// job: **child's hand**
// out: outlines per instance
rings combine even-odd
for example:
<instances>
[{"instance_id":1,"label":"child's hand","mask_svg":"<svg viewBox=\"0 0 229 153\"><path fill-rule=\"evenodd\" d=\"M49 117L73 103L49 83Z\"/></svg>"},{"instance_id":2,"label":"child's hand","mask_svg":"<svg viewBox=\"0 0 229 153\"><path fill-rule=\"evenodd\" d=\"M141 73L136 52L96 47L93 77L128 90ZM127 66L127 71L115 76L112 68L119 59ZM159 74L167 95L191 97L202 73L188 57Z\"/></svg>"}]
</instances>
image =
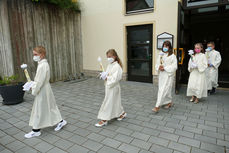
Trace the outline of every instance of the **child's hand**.
<instances>
[{"instance_id":1,"label":"child's hand","mask_svg":"<svg viewBox=\"0 0 229 153\"><path fill-rule=\"evenodd\" d=\"M101 79L106 80L108 75L108 73L106 72L102 72L100 78Z\"/></svg>"},{"instance_id":2,"label":"child's hand","mask_svg":"<svg viewBox=\"0 0 229 153\"><path fill-rule=\"evenodd\" d=\"M197 64L195 62L191 62L191 68L193 69L197 68Z\"/></svg>"},{"instance_id":3,"label":"child's hand","mask_svg":"<svg viewBox=\"0 0 229 153\"><path fill-rule=\"evenodd\" d=\"M163 65L160 65L159 69L160 71L164 71L164 69Z\"/></svg>"},{"instance_id":4,"label":"child's hand","mask_svg":"<svg viewBox=\"0 0 229 153\"><path fill-rule=\"evenodd\" d=\"M23 86L23 90L25 91L29 91L33 85L35 83L32 81L28 82L26 82Z\"/></svg>"}]
</instances>

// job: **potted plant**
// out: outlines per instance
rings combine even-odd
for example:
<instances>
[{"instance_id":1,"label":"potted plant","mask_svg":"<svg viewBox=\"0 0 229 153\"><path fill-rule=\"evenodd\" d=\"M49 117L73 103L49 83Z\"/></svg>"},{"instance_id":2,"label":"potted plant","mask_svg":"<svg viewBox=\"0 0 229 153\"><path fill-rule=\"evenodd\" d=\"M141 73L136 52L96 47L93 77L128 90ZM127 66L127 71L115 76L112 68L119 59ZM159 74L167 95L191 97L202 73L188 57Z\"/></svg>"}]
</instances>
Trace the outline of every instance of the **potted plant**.
<instances>
[{"instance_id":1,"label":"potted plant","mask_svg":"<svg viewBox=\"0 0 229 153\"><path fill-rule=\"evenodd\" d=\"M3 99L3 104L8 105L17 104L22 102L23 100L24 94L23 87L24 83L18 81L18 76L14 75L8 77L6 76L2 78L0 78L0 93Z\"/></svg>"}]
</instances>

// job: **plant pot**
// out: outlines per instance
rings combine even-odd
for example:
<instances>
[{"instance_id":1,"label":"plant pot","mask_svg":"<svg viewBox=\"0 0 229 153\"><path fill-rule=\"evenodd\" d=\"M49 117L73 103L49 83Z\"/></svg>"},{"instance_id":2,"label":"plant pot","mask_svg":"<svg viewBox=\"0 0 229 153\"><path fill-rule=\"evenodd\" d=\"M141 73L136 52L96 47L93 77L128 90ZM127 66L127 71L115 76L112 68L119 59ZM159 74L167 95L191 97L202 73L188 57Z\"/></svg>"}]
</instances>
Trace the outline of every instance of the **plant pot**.
<instances>
[{"instance_id":1,"label":"plant pot","mask_svg":"<svg viewBox=\"0 0 229 153\"><path fill-rule=\"evenodd\" d=\"M23 100L24 94L23 87L24 83L22 82L19 83L15 85L8 85L0 86L0 93L3 99L3 104L7 105L11 105L21 103Z\"/></svg>"}]
</instances>

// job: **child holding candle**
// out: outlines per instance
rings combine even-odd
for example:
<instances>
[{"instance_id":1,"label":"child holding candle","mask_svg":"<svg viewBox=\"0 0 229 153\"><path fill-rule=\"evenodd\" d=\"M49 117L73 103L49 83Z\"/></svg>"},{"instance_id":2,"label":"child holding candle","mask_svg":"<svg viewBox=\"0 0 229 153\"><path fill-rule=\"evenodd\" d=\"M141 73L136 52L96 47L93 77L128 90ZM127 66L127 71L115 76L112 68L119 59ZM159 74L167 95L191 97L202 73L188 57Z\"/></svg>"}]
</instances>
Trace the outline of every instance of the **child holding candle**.
<instances>
[{"instance_id":1,"label":"child holding candle","mask_svg":"<svg viewBox=\"0 0 229 153\"><path fill-rule=\"evenodd\" d=\"M98 114L98 119L102 120L96 124L94 125L97 127L101 127L108 124L108 121L114 118L118 118L117 120L121 121L122 119L126 117L127 114L125 113L121 103L121 89L119 83L122 77L122 65L121 61L119 57L114 49L109 49L106 54L108 59L109 64L107 68L106 72L102 72L100 78L104 80L105 82L105 97Z\"/></svg>"},{"instance_id":2,"label":"child holding candle","mask_svg":"<svg viewBox=\"0 0 229 153\"><path fill-rule=\"evenodd\" d=\"M206 77L205 73L207 66L207 59L204 53L203 45L201 43L197 43L196 45L195 43L194 55L193 53L192 58L190 58L188 66L188 70L190 73L188 84L187 92L187 96L192 96L192 99L191 97L190 101L195 103L196 104L198 103L200 98L205 97L207 97L207 88Z\"/></svg>"},{"instance_id":3,"label":"child holding candle","mask_svg":"<svg viewBox=\"0 0 229 153\"><path fill-rule=\"evenodd\" d=\"M214 94L216 89L218 86L218 67L220 66L221 62L221 56L219 52L215 50L215 44L214 42L211 42L207 43L206 55L208 60L208 67L206 71L207 82L208 90L210 94Z\"/></svg>"},{"instance_id":4,"label":"child holding candle","mask_svg":"<svg viewBox=\"0 0 229 153\"><path fill-rule=\"evenodd\" d=\"M40 136L41 132L40 131L41 128L43 128L56 125L57 124L55 131L57 131L67 124L68 123L64 120L62 118L58 108L49 82L50 78L50 70L49 65L46 59L45 60L46 52L45 47L39 46L35 48L34 47L33 54L34 55L33 60L38 63L38 65L35 78L33 82L31 87L32 91L32 95L36 96L35 97L33 106L29 123L30 126L32 126L32 131L25 135L26 138L31 138L36 136Z\"/></svg>"},{"instance_id":5,"label":"child holding candle","mask_svg":"<svg viewBox=\"0 0 229 153\"><path fill-rule=\"evenodd\" d=\"M177 59L175 55L173 53L173 49L171 44L170 41L165 41L162 46L163 46L162 51L160 54L160 57L158 57L156 65L156 70L159 71L158 91L158 93L156 105L152 110L154 113L158 113L160 106L165 106L163 107L167 109L170 108L172 105L172 87L174 79L176 68L177 70Z\"/></svg>"}]
</instances>

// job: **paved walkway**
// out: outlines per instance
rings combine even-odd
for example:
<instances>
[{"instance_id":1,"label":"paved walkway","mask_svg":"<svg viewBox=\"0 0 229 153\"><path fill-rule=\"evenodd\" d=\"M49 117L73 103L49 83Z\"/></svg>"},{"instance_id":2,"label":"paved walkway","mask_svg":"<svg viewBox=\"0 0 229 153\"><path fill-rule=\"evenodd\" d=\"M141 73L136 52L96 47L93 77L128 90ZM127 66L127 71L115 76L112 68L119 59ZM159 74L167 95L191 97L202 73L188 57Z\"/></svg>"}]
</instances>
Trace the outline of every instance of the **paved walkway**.
<instances>
[{"instance_id":1,"label":"paved walkway","mask_svg":"<svg viewBox=\"0 0 229 153\"><path fill-rule=\"evenodd\" d=\"M91 79L81 82L60 82L52 84L55 96L62 115L68 121L68 125L62 130L58 132L54 132L54 127L44 129L40 137L29 139L24 138L25 133L30 132L31 128L28 124L33 101L33 97L29 94L25 94L25 102L17 105L11 106L0 105L0 152L6 153L11 152L30 153L37 152L60 153L64 152L81 153L92 153L96 152L103 153L118 153L122 152L137 153L146 153L150 152L163 153L177 153L181 152L192 153L205 153L209 152L222 153L229 152L229 91L220 90L217 94L205 99L198 104L190 103L185 95L186 90L184 88L182 93L174 96L174 100L175 106L169 110L162 110L157 115L153 115L151 111L156 102L157 89L156 85L134 82L121 81L122 95L122 103L128 115L126 119L122 121L112 120L105 128L97 128L93 126L97 121L96 117L100 106L104 97L104 90L103 81L95 79Z\"/></svg>"}]
</instances>

